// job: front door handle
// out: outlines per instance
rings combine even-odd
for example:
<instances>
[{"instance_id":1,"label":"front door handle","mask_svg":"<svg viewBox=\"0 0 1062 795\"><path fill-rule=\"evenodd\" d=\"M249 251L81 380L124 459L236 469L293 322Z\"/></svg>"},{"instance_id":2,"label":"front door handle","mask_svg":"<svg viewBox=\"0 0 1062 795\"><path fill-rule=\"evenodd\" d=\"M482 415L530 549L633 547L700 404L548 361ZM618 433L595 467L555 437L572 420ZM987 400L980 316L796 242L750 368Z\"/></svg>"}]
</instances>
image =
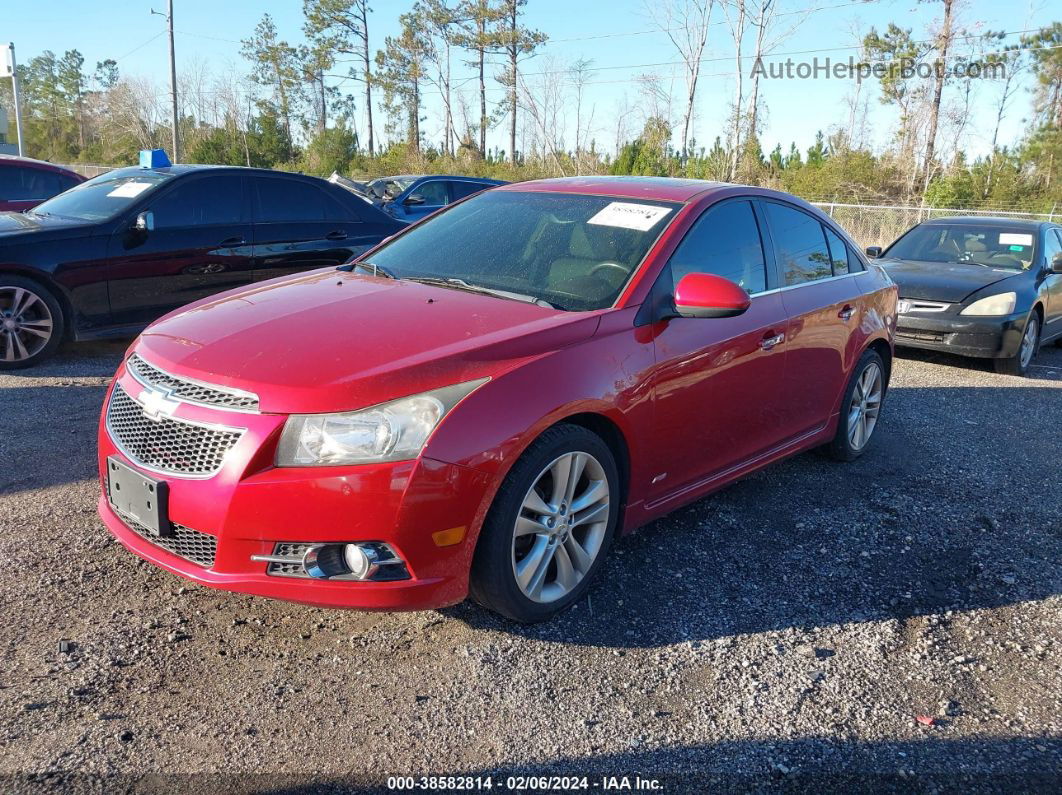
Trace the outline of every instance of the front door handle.
<instances>
[{"instance_id":1,"label":"front door handle","mask_svg":"<svg viewBox=\"0 0 1062 795\"><path fill-rule=\"evenodd\" d=\"M760 347L764 350L770 350L779 344L783 342L785 337L784 333L780 333L769 336L765 336L760 343Z\"/></svg>"},{"instance_id":2,"label":"front door handle","mask_svg":"<svg viewBox=\"0 0 1062 795\"><path fill-rule=\"evenodd\" d=\"M237 246L244 245L246 242L244 238L238 236L234 236L222 241L219 245L219 247L233 247Z\"/></svg>"},{"instance_id":3,"label":"front door handle","mask_svg":"<svg viewBox=\"0 0 1062 795\"><path fill-rule=\"evenodd\" d=\"M854 314L855 310L851 305L846 305L839 311L838 316L839 318L846 322L851 319Z\"/></svg>"},{"instance_id":4,"label":"front door handle","mask_svg":"<svg viewBox=\"0 0 1062 795\"><path fill-rule=\"evenodd\" d=\"M341 230L337 230L331 232L326 235L326 239L336 241L341 240L345 240L348 236L346 232Z\"/></svg>"}]
</instances>

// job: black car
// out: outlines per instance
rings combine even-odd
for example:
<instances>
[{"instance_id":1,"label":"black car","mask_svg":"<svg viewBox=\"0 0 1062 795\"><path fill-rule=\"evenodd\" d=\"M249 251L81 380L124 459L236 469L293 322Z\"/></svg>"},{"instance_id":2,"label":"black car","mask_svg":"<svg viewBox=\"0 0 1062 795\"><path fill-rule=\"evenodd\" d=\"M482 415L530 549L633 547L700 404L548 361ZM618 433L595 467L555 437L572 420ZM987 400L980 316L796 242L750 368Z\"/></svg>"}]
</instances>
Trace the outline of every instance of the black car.
<instances>
[{"instance_id":1,"label":"black car","mask_svg":"<svg viewBox=\"0 0 1062 795\"><path fill-rule=\"evenodd\" d=\"M929 220L912 228L886 249L868 247L867 254L880 260L900 289L895 344L992 359L997 372L1023 376L1042 342L1062 343L1062 227L1053 223L990 217L954 217Z\"/></svg>"},{"instance_id":2,"label":"black car","mask_svg":"<svg viewBox=\"0 0 1062 795\"><path fill-rule=\"evenodd\" d=\"M31 365L50 355L63 337L79 340L129 336L168 311L211 294L298 271L342 264L405 226L348 191L317 178L261 169L177 164L159 168L127 167L103 174L53 198L25 213L0 213L0 370Z\"/></svg>"}]
</instances>

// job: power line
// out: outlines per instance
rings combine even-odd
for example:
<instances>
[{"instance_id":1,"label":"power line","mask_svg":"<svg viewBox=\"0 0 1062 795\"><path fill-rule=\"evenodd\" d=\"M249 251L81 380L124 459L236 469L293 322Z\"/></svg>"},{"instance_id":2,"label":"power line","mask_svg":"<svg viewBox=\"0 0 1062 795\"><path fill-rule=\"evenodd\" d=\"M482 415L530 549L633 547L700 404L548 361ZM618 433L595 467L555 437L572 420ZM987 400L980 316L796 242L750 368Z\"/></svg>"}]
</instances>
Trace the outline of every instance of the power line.
<instances>
[{"instance_id":1,"label":"power line","mask_svg":"<svg viewBox=\"0 0 1062 795\"><path fill-rule=\"evenodd\" d=\"M120 62L129 57L155 40L167 32L163 29L142 43L125 54L113 60L117 63Z\"/></svg>"}]
</instances>

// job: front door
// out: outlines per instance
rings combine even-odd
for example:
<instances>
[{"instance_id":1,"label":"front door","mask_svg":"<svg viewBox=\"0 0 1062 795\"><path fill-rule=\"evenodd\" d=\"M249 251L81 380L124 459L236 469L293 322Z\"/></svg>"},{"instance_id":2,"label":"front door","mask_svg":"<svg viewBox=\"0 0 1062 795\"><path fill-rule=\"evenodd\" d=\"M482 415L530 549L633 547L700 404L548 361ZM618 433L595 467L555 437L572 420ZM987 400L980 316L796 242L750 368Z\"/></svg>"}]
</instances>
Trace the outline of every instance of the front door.
<instances>
[{"instance_id":1,"label":"front door","mask_svg":"<svg viewBox=\"0 0 1062 795\"><path fill-rule=\"evenodd\" d=\"M1045 231L1045 242L1044 249L1045 255L1044 264L1047 271L1045 278L1047 289L1047 304L1045 310L1045 320L1041 339L1048 340L1062 336L1062 274L1050 273L1051 264L1054 257L1062 252L1062 230L1055 228L1050 228Z\"/></svg>"},{"instance_id":2,"label":"front door","mask_svg":"<svg viewBox=\"0 0 1062 795\"><path fill-rule=\"evenodd\" d=\"M688 272L715 273L741 285L752 297L750 310L733 318L675 318L662 322L655 338L656 368L654 382L656 457L650 490L652 500L679 493L736 467L777 446L788 433L787 403L783 391L787 347L787 316L780 294L774 290L773 267L769 267L752 202L739 199L712 206L695 222L674 253L661 276L675 284Z\"/></svg>"},{"instance_id":3,"label":"front door","mask_svg":"<svg viewBox=\"0 0 1062 795\"><path fill-rule=\"evenodd\" d=\"M193 175L179 179L174 186L153 196L135 211L150 213L154 228L143 232L132 229L132 221L112 234L108 246L108 285L113 321L116 325L144 325L173 309L207 296L251 283L251 226L244 208L243 177L236 175Z\"/></svg>"}]
</instances>

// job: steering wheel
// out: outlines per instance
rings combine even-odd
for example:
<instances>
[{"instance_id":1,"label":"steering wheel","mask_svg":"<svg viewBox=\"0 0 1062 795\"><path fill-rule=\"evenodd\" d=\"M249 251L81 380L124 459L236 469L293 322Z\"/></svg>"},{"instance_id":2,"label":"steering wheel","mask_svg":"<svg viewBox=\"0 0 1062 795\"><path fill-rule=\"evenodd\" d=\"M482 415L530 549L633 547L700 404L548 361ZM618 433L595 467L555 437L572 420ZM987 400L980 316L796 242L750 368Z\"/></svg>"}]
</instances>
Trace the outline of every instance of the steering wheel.
<instances>
[{"instance_id":1,"label":"steering wheel","mask_svg":"<svg viewBox=\"0 0 1062 795\"><path fill-rule=\"evenodd\" d=\"M629 269L627 267L617 263L609 262L605 262L597 265L592 268L589 274L591 276L595 275L598 271L609 268L620 270L625 277L629 273Z\"/></svg>"}]
</instances>

